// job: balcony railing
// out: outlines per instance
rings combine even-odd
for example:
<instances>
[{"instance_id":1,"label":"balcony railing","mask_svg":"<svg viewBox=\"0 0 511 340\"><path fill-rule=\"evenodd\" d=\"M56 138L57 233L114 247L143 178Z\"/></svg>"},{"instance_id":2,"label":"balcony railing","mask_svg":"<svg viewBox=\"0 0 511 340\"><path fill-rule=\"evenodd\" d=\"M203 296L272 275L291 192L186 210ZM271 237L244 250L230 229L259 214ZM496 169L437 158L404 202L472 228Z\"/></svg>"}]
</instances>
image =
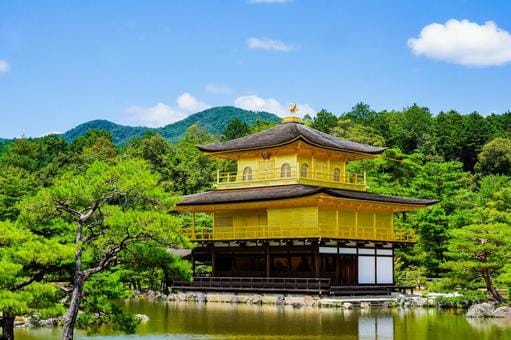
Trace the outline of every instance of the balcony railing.
<instances>
[{"instance_id":1,"label":"balcony railing","mask_svg":"<svg viewBox=\"0 0 511 340\"><path fill-rule=\"evenodd\" d=\"M328 238L352 240L364 240L415 243L416 239L415 233L411 231L399 230L393 230L388 227L379 226L373 227L342 225L338 227L329 225L321 225L310 227L286 226L252 226L229 228L215 228L211 231L196 231L188 229L184 231L192 241L252 240L263 239L283 239L306 238Z\"/></svg>"},{"instance_id":2,"label":"balcony railing","mask_svg":"<svg viewBox=\"0 0 511 340\"><path fill-rule=\"evenodd\" d=\"M333 171L329 172L323 171L310 167L305 171L297 165L283 169L281 168L258 170L230 172L223 172L217 171L216 176L216 185L218 189L224 189L273 185L292 184L296 183L349 189L362 190L366 190L366 176L365 172L361 174L345 174Z\"/></svg>"}]
</instances>

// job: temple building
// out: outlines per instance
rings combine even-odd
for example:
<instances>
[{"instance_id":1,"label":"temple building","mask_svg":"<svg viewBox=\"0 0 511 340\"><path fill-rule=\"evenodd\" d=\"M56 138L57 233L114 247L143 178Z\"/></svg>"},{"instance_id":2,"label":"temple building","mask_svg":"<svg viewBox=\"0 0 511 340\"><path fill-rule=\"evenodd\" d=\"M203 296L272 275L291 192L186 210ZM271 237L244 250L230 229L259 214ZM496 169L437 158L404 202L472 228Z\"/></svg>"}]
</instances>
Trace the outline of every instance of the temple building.
<instances>
[{"instance_id":1,"label":"temple building","mask_svg":"<svg viewBox=\"0 0 511 340\"><path fill-rule=\"evenodd\" d=\"M386 149L344 140L303 125L297 118L289 117L280 124L267 130L234 140L198 146L201 151L211 156L236 161L238 171L226 173L216 172L216 190L185 196L177 206L177 210L191 213L193 223L189 236L196 246L192 251L192 260L210 264L212 269L209 279L196 277L193 286L227 288L234 286L249 289L256 282L267 282L256 287L304 288L319 282L318 287L365 287L394 287L394 248L415 243L414 232L397 228L394 223L395 214L424 208L436 202L435 200L397 197L367 192L366 175L347 173L346 166L347 162L377 157ZM195 213L211 213L213 218L213 229L201 230L195 226Z\"/></svg>"}]
</instances>

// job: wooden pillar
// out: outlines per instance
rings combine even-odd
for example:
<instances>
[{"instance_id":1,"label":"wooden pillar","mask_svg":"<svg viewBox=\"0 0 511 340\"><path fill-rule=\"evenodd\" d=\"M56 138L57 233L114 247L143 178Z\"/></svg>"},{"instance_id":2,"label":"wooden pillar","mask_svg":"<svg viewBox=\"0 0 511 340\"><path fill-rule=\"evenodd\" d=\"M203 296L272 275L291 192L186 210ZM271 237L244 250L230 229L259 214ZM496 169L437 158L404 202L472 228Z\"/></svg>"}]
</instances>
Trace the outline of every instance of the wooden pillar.
<instances>
[{"instance_id":1,"label":"wooden pillar","mask_svg":"<svg viewBox=\"0 0 511 340\"><path fill-rule=\"evenodd\" d=\"M270 276L270 248L268 244L266 244L265 249L266 260L265 263L266 266L265 267L266 278L269 278Z\"/></svg>"},{"instance_id":2,"label":"wooden pillar","mask_svg":"<svg viewBox=\"0 0 511 340\"><path fill-rule=\"evenodd\" d=\"M192 253L191 257L192 267L192 277L193 277L197 276L195 275L196 273L196 267L195 258Z\"/></svg>"},{"instance_id":3,"label":"wooden pillar","mask_svg":"<svg viewBox=\"0 0 511 340\"><path fill-rule=\"evenodd\" d=\"M215 256L215 250L214 246L211 246L211 260L212 272L212 276L215 277L216 275L216 268L215 261L216 263Z\"/></svg>"},{"instance_id":4,"label":"wooden pillar","mask_svg":"<svg viewBox=\"0 0 511 340\"><path fill-rule=\"evenodd\" d=\"M333 284L338 285L339 285L341 269L340 255L339 252L339 243L337 243L337 247L336 262L336 282Z\"/></svg>"},{"instance_id":5,"label":"wooden pillar","mask_svg":"<svg viewBox=\"0 0 511 340\"><path fill-rule=\"evenodd\" d=\"M316 244L315 247L314 254L315 272L315 277L318 278L320 277L320 261L319 248L319 244Z\"/></svg>"},{"instance_id":6,"label":"wooden pillar","mask_svg":"<svg viewBox=\"0 0 511 340\"><path fill-rule=\"evenodd\" d=\"M192 231L191 235L192 240L195 240L196 239L195 228L195 222L196 224L195 216L195 212L196 211L192 212Z\"/></svg>"},{"instance_id":7,"label":"wooden pillar","mask_svg":"<svg viewBox=\"0 0 511 340\"><path fill-rule=\"evenodd\" d=\"M376 218L376 214L377 213L373 212L373 237L376 241L376 227L377 226L376 223L377 225L376 221L377 223Z\"/></svg>"}]
</instances>

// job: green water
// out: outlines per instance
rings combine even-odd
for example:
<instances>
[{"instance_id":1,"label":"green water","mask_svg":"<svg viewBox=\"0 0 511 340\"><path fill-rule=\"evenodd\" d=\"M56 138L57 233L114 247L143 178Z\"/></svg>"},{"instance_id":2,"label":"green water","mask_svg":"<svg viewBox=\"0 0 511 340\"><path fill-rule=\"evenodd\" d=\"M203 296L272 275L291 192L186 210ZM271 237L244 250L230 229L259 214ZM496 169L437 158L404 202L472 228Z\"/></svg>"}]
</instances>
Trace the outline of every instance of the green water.
<instances>
[{"instance_id":1,"label":"green water","mask_svg":"<svg viewBox=\"0 0 511 340\"><path fill-rule=\"evenodd\" d=\"M147 314L151 320L139 326L136 335L126 336L104 330L95 339L236 339L362 339L395 340L404 339L429 340L511 339L511 320L487 319L468 319L459 314L431 309L404 310L400 309L388 310L374 309L370 311L308 308L296 309L288 307L220 304L210 303L206 304L184 303L155 303L142 300L126 302L125 307L129 312ZM60 329L16 329L17 339L59 339ZM87 338L83 333L77 338Z\"/></svg>"}]
</instances>

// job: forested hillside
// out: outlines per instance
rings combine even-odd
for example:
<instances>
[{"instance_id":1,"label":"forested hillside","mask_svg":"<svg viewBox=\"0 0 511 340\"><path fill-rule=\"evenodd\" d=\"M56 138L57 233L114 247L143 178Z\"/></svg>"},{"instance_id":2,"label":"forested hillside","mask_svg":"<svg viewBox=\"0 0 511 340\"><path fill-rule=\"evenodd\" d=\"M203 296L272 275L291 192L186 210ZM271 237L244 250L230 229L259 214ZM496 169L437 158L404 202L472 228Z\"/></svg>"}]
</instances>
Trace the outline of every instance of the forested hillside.
<instances>
[{"instance_id":1,"label":"forested hillside","mask_svg":"<svg viewBox=\"0 0 511 340\"><path fill-rule=\"evenodd\" d=\"M71 141L56 135L35 139L18 138L4 145L0 141L0 310L5 317L37 312L46 317L61 315L67 309L77 320L76 326L92 330L111 322L128 333L134 330L137 320L124 314L113 301L128 296L131 289L166 289L165 282L175 276L190 277L190 264L166 252L167 247L185 247L190 245L179 229L191 223L188 215L167 214L179 196L211 189L216 168L229 169L233 164L200 154L195 145L236 138L275 125L274 115L253 114L250 123L230 111L222 111L230 122L208 120L211 113L205 112L190 117L188 122L160 134L153 130L126 133L122 138L131 138L121 145L115 143L112 130L119 126L99 121L110 131L93 130L75 134ZM416 231L418 238L417 245L399 250L396 265L397 283L419 285L434 291L455 289L475 299L491 298L503 302L511 281L511 113L482 116L476 113L462 115L453 111L432 115L427 108L414 105L399 111L374 111L366 104L358 104L349 112L338 115L323 110L314 117L305 117L304 123L322 131L355 141L389 147L381 158L349 163L350 171L367 171L369 191L382 193L441 200L430 209L395 216L397 227ZM194 121L210 124L210 131L223 131L222 135L210 133L197 125L191 125L180 140L172 144L167 138ZM196 222L203 228L210 228L210 219L202 216ZM77 274L77 253L84 274ZM52 282L63 284L70 289L56 289ZM274 122L254 121L267 118Z\"/></svg>"},{"instance_id":2,"label":"forested hillside","mask_svg":"<svg viewBox=\"0 0 511 340\"><path fill-rule=\"evenodd\" d=\"M251 125L259 120L263 121L276 122L280 120L276 115L265 112L254 112L230 106L222 106L209 109L193 114L182 120L165 126L160 128L135 127L120 125L104 120L93 120L80 125L64 133L65 139L70 142L79 136L84 135L88 130L95 129L109 131L115 144L118 145L125 143L134 137L139 137L149 132L153 132L157 133L173 142L177 142L185 133L187 128L194 124L202 128L212 134L221 134L229 122L234 119L238 119L247 124Z\"/></svg>"}]
</instances>

